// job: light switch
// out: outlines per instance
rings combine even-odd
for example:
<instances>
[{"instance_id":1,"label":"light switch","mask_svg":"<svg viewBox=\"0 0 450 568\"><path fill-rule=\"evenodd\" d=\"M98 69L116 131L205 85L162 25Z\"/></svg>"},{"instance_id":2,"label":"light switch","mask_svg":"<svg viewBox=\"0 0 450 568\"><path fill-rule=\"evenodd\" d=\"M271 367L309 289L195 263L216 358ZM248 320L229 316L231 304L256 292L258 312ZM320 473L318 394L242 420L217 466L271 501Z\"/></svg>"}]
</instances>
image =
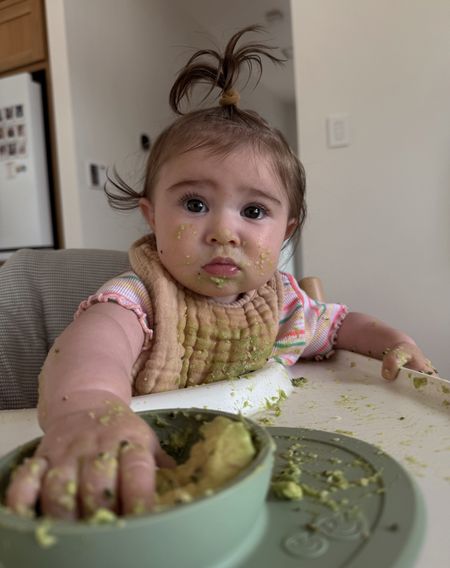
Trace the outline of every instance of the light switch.
<instances>
[{"instance_id":1,"label":"light switch","mask_svg":"<svg viewBox=\"0 0 450 568\"><path fill-rule=\"evenodd\" d=\"M92 162L87 163L87 176L88 186L93 189L103 189L107 180L107 176L106 174L107 170L106 166L100 163Z\"/></svg>"},{"instance_id":2,"label":"light switch","mask_svg":"<svg viewBox=\"0 0 450 568\"><path fill-rule=\"evenodd\" d=\"M327 133L327 139L328 147L333 148L344 147L349 146L350 142L349 123L349 118L347 114L334 114L328 116L326 121Z\"/></svg>"}]
</instances>

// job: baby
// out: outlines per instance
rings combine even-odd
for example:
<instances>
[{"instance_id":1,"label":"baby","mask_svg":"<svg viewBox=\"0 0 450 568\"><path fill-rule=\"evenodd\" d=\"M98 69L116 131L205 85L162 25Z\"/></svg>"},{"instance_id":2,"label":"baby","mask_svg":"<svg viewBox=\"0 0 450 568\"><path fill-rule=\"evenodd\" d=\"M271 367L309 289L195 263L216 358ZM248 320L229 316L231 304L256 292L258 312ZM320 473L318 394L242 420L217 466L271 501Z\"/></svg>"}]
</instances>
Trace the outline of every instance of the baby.
<instances>
[{"instance_id":1,"label":"baby","mask_svg":"<svg viewBox=\"0 0 450 568\"><path fill-rule=\"evenodd\" d=\"M262 56L278 62L265 45L254 43L237 46L243 34L257 29L251 26L233 35L223 54L210 50L197 52L180 72L170 93L171 107L181 116L162 132L151 149L143 192L136 191L117 176L107 193L111 203L120 208L139 207L152 232L132 245L129 256L132 270L111 280L81 305L75 320L53 344L42 370L39 383L39 422L45 434L34 456L18 468L7 491L7 505L20 514L30 514L38 500L43 514L64 519L87 518L102 507L123 515L144 513L152 508L156 467L172 465L172 459L162 451L152 429L128 408L132 395L152 393L231 378L263 367L270 358L290 366L300 358L321 358L340 348L382 359L382 375L393 380L402 365L432 374L432 367L410 336L368 316L349 312L344 305L317 303L301 290L294 277L276 270L281 249L287 243L297 241L305 216L305 178L303 167L280 133L253 111L240 109L236 84L241 67L261 66ZM182 114L181 105L196 84L205 82L220 93L219 105Z\"/></svg>"}]
</instances>

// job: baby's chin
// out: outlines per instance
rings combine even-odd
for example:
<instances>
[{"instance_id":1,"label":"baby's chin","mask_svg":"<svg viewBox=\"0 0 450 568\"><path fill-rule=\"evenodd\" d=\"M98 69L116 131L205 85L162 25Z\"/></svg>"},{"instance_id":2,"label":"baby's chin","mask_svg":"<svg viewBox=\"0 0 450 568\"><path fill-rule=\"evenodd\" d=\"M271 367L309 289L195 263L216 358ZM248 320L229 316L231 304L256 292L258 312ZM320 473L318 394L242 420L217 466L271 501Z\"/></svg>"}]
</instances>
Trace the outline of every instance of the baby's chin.
<instances>
[{"instance_id":1,"label":"baby's chin","mask_svg":"<svg viewBox=\"0 0 450 568\"><path fill-rule=\"evenodd\" d=\"M269 275L266 279L256 282L249 283L245 286L242 282L238 282L227 279L223 277L209 277L198 281L190 285L184 284L184 286L193 292L206 298L214 301L218 303L227 304L232 303L238 300L248 293L252 292L260 287L270 280L273 275Z\"/></svg>"}]
</instances>

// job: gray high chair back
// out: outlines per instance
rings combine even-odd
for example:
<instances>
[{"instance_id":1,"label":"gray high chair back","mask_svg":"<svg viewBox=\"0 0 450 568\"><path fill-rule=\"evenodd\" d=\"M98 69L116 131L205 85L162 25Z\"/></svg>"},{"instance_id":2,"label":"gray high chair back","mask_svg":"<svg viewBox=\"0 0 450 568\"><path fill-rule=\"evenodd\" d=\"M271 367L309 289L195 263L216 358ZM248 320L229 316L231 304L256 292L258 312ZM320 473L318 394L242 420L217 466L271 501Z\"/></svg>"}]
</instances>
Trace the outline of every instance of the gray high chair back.
<instances>
[{"instance_id":1,"label":"gray high chair back","mask_svg":"<svg viewBox=\"0 0 450 568\"><path fill-rule=\"evenodd\" d=\"M97 290L105 281L129 268L127 253L118 251L83 249L51 250L39 250L23 249L12 255L0 269L0 409L11 409L35 407L37 403L37 378L48 351L55 339L72 320L79 303Z\"/></svg>"}]
</instances>

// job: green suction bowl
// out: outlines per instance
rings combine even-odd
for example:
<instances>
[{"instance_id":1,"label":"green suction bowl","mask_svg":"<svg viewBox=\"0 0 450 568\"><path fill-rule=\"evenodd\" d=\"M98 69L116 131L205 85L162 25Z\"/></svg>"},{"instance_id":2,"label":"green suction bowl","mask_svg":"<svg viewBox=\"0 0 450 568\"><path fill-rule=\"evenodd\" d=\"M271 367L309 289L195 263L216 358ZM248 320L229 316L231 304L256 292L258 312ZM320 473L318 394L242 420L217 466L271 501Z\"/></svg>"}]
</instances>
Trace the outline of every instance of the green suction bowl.
<instances>
[{"instance_id":1,"label":"green suction bowl","mask_svg":"<svg viewBox=\"0 0 450 568\"><path fill-rule=\"evenodd\" d=\"M257 451L255 459L240 475L213 494L190 503L178 505L170 509L140 517L119 519L115 524L93 525L82 522L75 523L50 521L44 531L55 540L51 546L43 547L36 536L45 521L41 519L22 519L0 506L0 568L22 568L28 566L35 568L116 568L143 568L147 566L162 568L208 568L212 567L225 568L235 565L236 559L246 557L265 532L267 521L265 500L271 476L275 446L267 431L252 421L222 412L194 409L187 411L170 410L145 412L140 415L155 429L163 445L173 432L187 433L187 451L198 438L198 428L205 421L209 421L219 414L234 420L243 420L251 432ZM12 467L34 451L37 444L36 440L11 452L0 460L0 497L2 501Z\"/></svg>"}]
</instances>

